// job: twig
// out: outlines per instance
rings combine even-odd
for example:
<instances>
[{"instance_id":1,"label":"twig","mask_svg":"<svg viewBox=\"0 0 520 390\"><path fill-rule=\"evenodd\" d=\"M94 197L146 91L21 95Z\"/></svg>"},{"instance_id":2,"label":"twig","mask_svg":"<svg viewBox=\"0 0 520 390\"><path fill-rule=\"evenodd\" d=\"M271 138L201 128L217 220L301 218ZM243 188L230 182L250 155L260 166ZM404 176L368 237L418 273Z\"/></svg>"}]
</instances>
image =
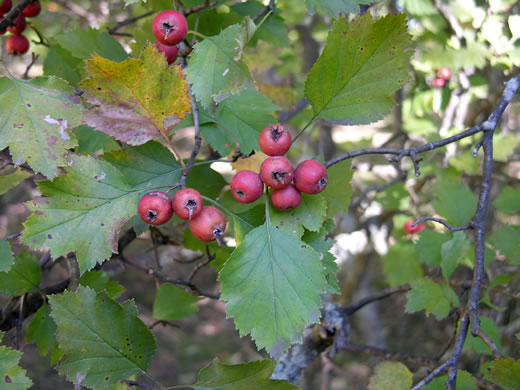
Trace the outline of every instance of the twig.
<instances>
[{"instance_id":1,"label":"twig","mask_svg":"<svg viewBox=\"0 0 520 390\"><path fill-rule=\"evenodd\" d=\"M186 279L185 278L186 282L191 283L193 279L200 270L201 269L206 266L212 261L216 258L216 254L211 255L208 244L207 246L206 244L206 260L196 265Z\"/></svg>"},{"instance_id":2,"label":"twig","mask_svg":"<svg viewBox=\"0 0 520 390\"><path fill-rule=\"evenodd\" d=\"M218 3L217 1L213 1L211 2L208 0L204 0L204 3L192 7L184 11L184 14L186 17L194 13L204 10L204 9L213 7L217 5Z\"/></svg>"},{"instance_id":3,"label":"twig","mask_svg":"<svg viewBox=\"0 0 520 390\"><path fill-rule=\"evenodd\" d=\"M372 192L377 192L375 193L381 192L394 185L395 184L405 181L407 176L407 171L401 172L398 176L387 183L379 186L375 186L366 188L360 196L354 201L349 204L349 209L354 209L358 208L367 196Z\"/></svg>"},{"instance_id":4,"label":"twig","mask_svg":"<svg viewBox=\"0 0 520 390\"><path fill-rule=\"evenodd\" d=\"M280 113L278 118L280 123L286 123L295 116L306 108L308 104L308 102L305 97L303 97L297 102L292 110L286 111Z\"/></svg>"},{"instance_id":5,"label":"twig","mask_svg":"<svg viewBox=\"0 0 520 390\"><path fill-rule=\"evenodd\" d=\"M418 219L411 225L411 227L415 227L416 225L426 221L431 221L439 223L443 225L447 228L448 228L450 232L462 231L467 230L472 228L472 224L470 223L464 226L456 227L453 226L449 224L444 220L439 218L431 217L422 217Z\"/></svg>"},{"instance_id":6,"label":"twig","mask_svg":"<svg viewBox=\"0 0 520 390\"><path fill-rule=\"evenodd\" d=\"M344 350L352 352L361 353L365 353L370 355L382 357L386 360L398 361L420 366L429 367L433 368L437 366L437 362L434 360L419 356L410 355L389 351L385 349L377 347L365 345L356 344L352 343L347 343L343 348Z\"/></svg>"},{"instance_id":7,"label":"twig","mask_svg":"<svg viewBox=\"0 0 520 390\"><path fill-rule=\"evenodd\" d=\"M21 0L4 18L0 23L0 31L4 30L12 24L13 24L14 20L21 14L23 10L32 0Z\"/></svg>"},{"instance_id":8,"label":"twig","mask_svg":"<svg viewBox=\"0 0 520 390\"><path fill-rule=\"evenodd\" d=\"M36 62L39 57L39 55L38 55L33 52L31 54L32 59L31 61L26 68L22 77L24 78L22 79L28 79L29 77L28 73L29 73L30 70Z\"/></svg>"},{"instance_id":9,"label":"twig","mask_svg":"<svg viewBox=\"0 0 520 390\"><path fill-rule=\"evenodd\" d=\"M270 0L268 5L267 5L252 18L253 21L255 22L264 15L268 13L270 11L274 11L275 9L275 0Z\"/></svg>"},{"instance_id":10,"label":"twig","mask_svg":"<svg viewBox=\"0 0 520 390\"><path fill-rule=\"evenodd\" d=\"M30 26L37 35L39 39L39 41L31 41L37 45L42 45L46 47L50 47L50 45L44 40L43 36L37 28L31 23Z\"/></svg>"},{"instance_id":11,"label":"twig","mask_svg":"<svg viewBox=\"0 0 520 390\"><path fill-rule=\"evenodd\" d=\"M404 286L399 286L391 288L386 289L380 292L368 297L364 298L358 302L349 306L344 309L344 314L348 316L353 314L365 306L376 301L384 299L392 295L399 293L403 293L408 291L412 288L408 285L402 285Z\"/></svg>"},{"instance_id":12,"label":"twig","mask_svg":"<svg viewBox=\"0 0 520 390\"><path fill-rule=\"evenodd\" d=\"M130 24L131 24L135 23L141 19L145 18L154 14L154 11L150 11L143 14L130 18L119 23L113 27L107 29L107 32L112 35L115 35L119 29Z\"/></svg>"}]
</instances>

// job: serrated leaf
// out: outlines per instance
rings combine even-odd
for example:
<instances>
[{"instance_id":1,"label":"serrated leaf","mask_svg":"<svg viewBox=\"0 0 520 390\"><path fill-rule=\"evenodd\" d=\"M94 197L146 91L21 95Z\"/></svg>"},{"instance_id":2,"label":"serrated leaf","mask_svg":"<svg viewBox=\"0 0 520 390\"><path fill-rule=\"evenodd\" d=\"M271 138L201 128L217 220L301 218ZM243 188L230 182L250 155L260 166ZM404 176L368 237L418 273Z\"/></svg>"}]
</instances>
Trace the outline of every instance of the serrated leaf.
<instances>
[{"instance_id":1,"label":"serrated leaf","mask_svg":"<svg viewBox=\"0 0 520 390\"><path fill-rule=\"evenodd\" d=\"M409 283L421 277L423 273L415 252L415 248L412 244L399 242L391 247L389 251L383 259L383 267L386 278L390 286L397 286L402 284Z\"/></svg>"},{"instance_id":2,"label":"serrated leaf","mask_svg":"<svg viewBox=\"0 0 520 390\"><path fill-rule=\"evenodd\" d=\"M502 192L498 198L496 198L493 204L499 211L509 214L513 214L520 211L520 189L511 187L507 187L502 190Z\"/></svg>"},{"instance_id":3,"label":"serrated leaf","mask_svg":"<svg viewBox=\"0 0 520 390\"><path fill-rule=\"evenodd\" d=\"M321 253L323 268L324 266L324 275L327 282L327 286L326 291L327 294L341 294L339 283L335 274L340 269L336 262L336 258L333 254L329 252Z\"/></svg>"},{"instance_id":4,"label":"serrated leaf","mask_svg":"<svg viewBox=\"0 0 520 390\"><path fill-rule=\"evenodd\" d=\"M227 316L234 318L236 327L242 335L250 333L258 348L266 348L272 356L279 357L294 342L298 342L307 324L319 321L321 301L320 295L326 290L326 283L318 253L297 238L276 228L270 221L266 220L265 224L252 230L232 254L219 274L219 279L222 283L222 292L221 299L227 302L226 308Z\"/></svg>"},{"instance_id":5,"label":"serrated leaf","mask_svg":"<svg viewBox=\"0 0 520 390\"><path fill-rule=\"evenodd\" d=\"M114 280L110 280L110 275L106 272L95 271L91 271L83 274L79 279L79 284L83 286L88 287L95 291L96 293L103 291L107 294L109 298L114 299L118 298L125 290L123 286Z\"/></svg>"},{"instance_id":6,"label":"serrated leaf","mask_svg":"<svg viewBox=\"0 0 520 390\"><path fill-rule=\"evenodd\" d=\"M443 275L447 280L456 268L460 261L465 257L469 250L471 246L471 244L467 237L466 233L463 231L458 231L453 234L452 239L442 244L441 250L441 254L442 260L440 265L442 270Z\"/></svg>"},{"instance_id":7,"label":"serrated leaf","mask_svg":"<svg viewBox=\"0 0 520 390\"><path fill-rule=\"evenodd\" d=\"M432 200L432 205L437 213L446 219L448 223L457 226L462 226L468 223L475 213L477 204L477 198L466 185L461 185L460 180L459 182L443 179L439 179L434 185L432 191L435 195L436 199Z\"/></svg>"},{"instance_id":8,"label":"serrated leaf","mask_svg":"<svg viewBox=\"0 0 520 390\"><path fill-rule=\"evenodd\" d=\"M119 42L107 32L90 28L87 30L79 29L61 34L59 34L54 37L62 47L70 52L74 57L82 59L88 59L94 54L115 61L123 61L129 56Z\"/></svg>"},{"instance_id":9,"label":"serrated leaf","mask_svg":"<svg viewBox=\"0 0 520 390\"><path fill-rule=\"evenodd\" d=\"M85 99L93 106L83 111L84 123L117 139L132 145L140 145L152 139L162 135L167 136L173 127L179 123L191 109L187 86L182 70L179 66L168 66L163 55L150 42L142 52L139 59L131 58L119 63L108 60L95 54L92 59L85 62L85 66L89 79L82 81L79 85L84 92Z\"/></svg>"},{"instance_id":10,"label":"serrated leaf","mask_svg":"<svg viewBox=\"0 0 520 390\"><path fill-rule=\"evenodd\" d=\"M241 53L246 42L240 42L240 37L243 31L249 27L247 19L243 25L233 25L228 27L216 36L208 37L194 46L190 61L186 71L186 76L192 87L192 91L204 107L213 111L216 104L231 94L236 94L243 90L252 79L247 67L241 58Z\"/></svg>"},{"instance_id":11,"label":"serrated leaf","mask_svg":"<svg viewBox=\"0 0 520 390\"><path fill-rule=\"evenodd\" d=\"M137 374L146 374L147 367L155 351L156 345L153 335L139 318L134 301L127 301L122 305L111 299L103 292L97 294L91 289L80 286L76 292L67 291L60 295L54 295L49 297L51 308L51 315L57 325L57 337L63 357L58 368L60 373L66 375L71 382L78 383L78 378L83 378L82 385L97 389L102 389Z\"/></svg>"},{"instance_id":12,"label":"serrated leaf","mask_svg":"<svg viewBox=\"0 0 520 390\"><path fill-rule=\"evenodd\" d=\"M478 388L476 378L466 371L459 369L457 373L456 390L477 390ZM427 385L422 388L428 390L445 390L446 388L445 384L448 380L448 376L444 375L436 378L431 382Z\"/></svg>"},{"instance_id":13,"label":"serrated leaf","mask_svg":"<svg viewBox=\"0 0 520 390\"><path fill-rule=\"evenodd\" d=\"M485 372L484 377L489 380L508 390L520 389L520 361L516 361L510 357L503 357L493 361L491 365L487 368L487 372Z\"/></svg>"},{"instance_id":14,"label":"serrated leaf","mask_svg":"<svg viewBox=\"0 0 520 390\"><path fill-rule=\"evenodd\" d=\"M199 309L196 303L198 302L198 298L190 294L171 284L165 283L167 284L162 284L156 293L153 308L153 317L159 320L181 320L196 313Z\"/></svg>"},{"instance_id":15,"label":"serrated leaf","mask_svg":"<svg viewBox=\"0 0 520 390\"><path fill-rule=\"evenodd\" d=\"M270 213L272 224L277 228L281 230L294 235L299 238L304 234L304 228L309 230L318 232L326 217L327 204L325 198L321 195L311 195L302 193L302 200L300 205L292 210L283 211L277 210L270 202Z\"/></svg>"},{"instance_id":16,"label":"serrated leaf","mask_svg":"<svg viewBox=\"0 0 520 390\"><path fill-rule=\"evenodd\" d=\"M407 301L405 309L407 313L414 313L423 310L425 310L427 316L431 313L439 320L445 318L449 313L451 306L457 306L459 302L458 297L449 285L436 283L426 278L422 278L410 282L411 290L406 293Z\"/></svg>"},{"instance_id":17,"label":"serrated leaf","mask_svg":"<svg viewBox=\"0 0 520 390\"><path fill-rule=\"evenodd\" d=\"M39 263L37 258L24 250L16 257L12 266L7 272L0 272L0 293L15 296L20 296L30 291L38 289L41 277L41 272L39 267Z\"/></svg>"},{"instance_id":18,"label":"serrated leaf","mask_svg":"<svg viewBox=\"0 0 520 390\"><path fill-rule=\"evenodd\" d=\"M258 205L242 213L238 214L232 216L234 224L235 238L238 246L243 241L245 237L251 230L260 225L264 223L265 217L265 209L262 205Z\"/></svg>"},{"instance_id":19,"label":"serrated leaf","mask_svg":"<svg viewBox=\"0 0 520 390\"><path fill-rule=\"evenodd\" d=\"M50 307L44 302L42 306L39 308L27 329L27 342L36 342L37 347L41 355L46 356L50 350L52 350L57 343L56 336L56 324L50 316Z\"/></svg>"},{"instance_id":20,"label":"serrated leaf","mask_svg":"<svg viewBox=\"0 0 520 390\"><path fill-rule=\"evenodd\" d=\"M416 248L419 254L419 258L421 262L426 264L432 268L440 266L442 261L442 256L441 251L442 245L446 242L450 240L450 235L440 233L433 230L426 229L419 233L419 239L416 243Z\"/></svg>"},{"instance_id":21,"label":"serrated leaf","mask_svg":"<svg viewBox=\"0 0 520 390\"><path fill-rule=\"evenodd\" d=\"M365 5L373 3L376 0L305 0L308 9L310 14L314 14L316 12L316 8L320 9L324 12L333 17L336 17L340 14L347 14L352 13L357 14L361 11L359 6L362 4Z\"/></svg>"},{"instance_id":22,"label":"serrated leaf","mask_svg":"<svg viewBox=\"0 0 520 390\"><path fill-rule=\"evenodd\" d=\"M68 150L76 146L78 141L68 131L80 124L81 120L79 100L65 81L51 77L34 79L30 81L26 81L2 77L0 81L0 104L3 108L0 112L0 149L8 148L15 164L21 164L26 161L35 171L44 174L48 179L57 176L58 168L66 165Z\"/></svg>"},{"instance_id":23,"label":"serrated leaf","mask_svg":"<svg viewBox=\"0 0 520 390\"><path fill-rule=\"evenodd\" d=\"M508 158L514 153L514 151L520 143L520 138L519 138L513 134L504 135L500 134L494 137L493 144L493 156L494 160L503 162L507 162Z\"/></svg>"},{"instance_id":24,"label":"serrated leaf","mask_svg":"<svg viewBox=\"0 0 520 390\"><path fill-rule=\"evenodd\" d=\"M11 248L10 242L6 239L0 239L0 272L8 272L14 263L14 259Z\"/></svg>"},{"instance_id":25,"label":"serrated leaf","mask_svg":"<svg viewBox=\"0 0 520 390\"><path fill-rule=\"evenodd\" d=\"M52 257L56 258L74 250L83 273L111 256L112 252L117 252L117 236L122 226L137 214L137 205L140 198L148 189L169 186L179 181L182 170L165 147L153 142L142 146L104 155L104 161L87 156L72 156L69 167L65 169L67 174L56 178L53 182L45 181L37 183L42 196L27 204L33 213L26 222L21 241L36 250L50 249Z\"/></svg>"},{"instance_id":26,"label":"serrated leaf","mask_svg":"<svg viewBox=\"0 0 520 390\"><path fill-rule=\"evenodd\" d=\"M368 387L371 390L386 390L390 389L395 390L407 390L411 388L413 375L404 364L397 362L383 361L376 366L374 375L370 379L370 383Z\"/></svg>"},{"instance_id":27,"label":"serrated leaf","mask_svg":"<svg viewBox=\"0 0 520 390\"><path fill-rule=\"evenodd\" d=\"M26 376L26 372L18 364L23 353L4 346L0 346L0 377L5 384L2 385L2 389L24 390L30 388L32 385L32 381Z\"/></svg>"},{"instance_id":28,"label":"serrated leaf","mask_svg":"<svg viewBox=\"0 0 520 390\"><path fill-rule=\"evenodd\" d=\"M490 241L494 247L500 251L506 258L509 262L516 265L520 265L520 252L518 248L518 244L520 241L520 226L502 225L499 229L492 234L490 238Z\"/></svg>"},{"instance_id":29,"label":"serrated leaf","mask_svg":"<svg viewBox=\"0 0 520 390\"><path fill-rule=\"evenodd\" d=\"M350 184L353 174L353 170L351 168L351 161L346 160L327 168L328 176L328 185L322 193L327 202L327 218L332 218L340 213L347 212L352 194L352 187Z\"/></svg>"},{"instance_id":30,"label":"serrated leaf","mask_svg":"<svg viewBox=\"0 0 520 390\"><path fill-rule=\"evenodd\" d=\"M342 16L337 19L329 33L324 50L308 76L305 85L305 95L312 107L315 117L334 123L346 125L365 124L382 119L395 106L392 97L393 93L404 85L410 77L407 71L408 61L413 52L407 48L411 45L411 38L407 31L406 19L404 14L385 16L374 22L370 13L368 12L349 23Z\"/></svg>"},{"instance_id":31,"label":"serrated leaf","mask_svg":"<svg viewBox=\"0 0 520 390\"><path fill-rule=\"evenodd\" d=\"M258 139L261 130L271 124L276 123L276 119L272 113L280 108L274 104L260 92L253 88L247 88L238 95L229 97L220 103L214 115L206 111L201 111L200 115L202 119L213 123L213 126L204 126L200 129L205 140L222 155L227 155L235 149L235 142L238 142L240 146L240 152L246 155L250 154L254 150L259 150Z\"/></svg>"},{"instance_id":32,"label":"serrated leaf","mask_svg":"<svg viewBox=\"0 0 520 390\"><path fill-rule=\"evenodd\" d=\"M24 180L28 178L33 176L33 174L29 172L19 169L17 169L9 174L5 175L0 175L0 195L7 193L11 189L15 187Z\"/></svg>"},{"instance_id":33,"label":"serrated leaf","mask_svg":"<svg viewBox=\"0 0 520 390\"><path fill-rule=\"evenodd\" d=\"M490 318L482 316L479 316L480 324L482 330L488 335L498 348L501 353L502 350L502 345L500 339L500 334L494 321ZM469 331L464 344L464 349L471 349L480 355L485 355L483 354L492 355L491 351L487 345L478 337L473 337ZM459 323L458 330L460 326Z\"/></svg>"},{"instance_id":34,"label":"serrated leaf","mask_svg":"<svg viewBox=\"0 0 520 390\"><path fill-rule=\"evenodd\" d=\"M75 129L75 134L78 140L79 145L76 149L76 153L84 154L89 153L93 154L102 150L105 153L120 150L120 146L114 139L114 138L100 131L95 130L90 127L85 125L81 125Z\"/></svg>"},{"instance_id":35,"label":"serrated leaf","mask_svg":"<svg viewBox=\"0 0 520 390\"><path fill-rule=\"evenodd\" d=\"M285 381L269 379L273 373L276 363L268 359L248 363L235 365L226 365L217 360L213 360L210 364L202 369L199 373L197 382L189 387L198 390L240 390L247 389L278 390L295 390L298 388Z\"/></svg>"}]
</instances>

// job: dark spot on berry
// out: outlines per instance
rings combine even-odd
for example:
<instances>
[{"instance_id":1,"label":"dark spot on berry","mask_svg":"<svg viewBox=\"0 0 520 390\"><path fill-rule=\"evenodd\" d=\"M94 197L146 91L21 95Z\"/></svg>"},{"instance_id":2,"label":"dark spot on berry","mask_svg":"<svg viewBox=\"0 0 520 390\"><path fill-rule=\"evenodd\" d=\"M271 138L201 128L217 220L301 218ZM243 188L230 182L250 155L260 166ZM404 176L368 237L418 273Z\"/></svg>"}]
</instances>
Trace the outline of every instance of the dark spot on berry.
<instances>
[{"instance_id":1,"label":"dark spot on berry","mask_svg":"<svg viewBox=\"0 0 520 390\"><path fill-rule=\"evenodd\" d=\"M52 239L53 238L51 234L48 234L48 239Z\"/></svg>"},{"instance_id":2,"label":"dark spot on berry","mask_svg":"<svg viewBox=\"0 0 520 390\"><path fill-rule=\"evenodd\" d=\"M102 226L105 226L105 224L103 223L99 224Z\"/></svg>"},{"instance_id":3,"label":"dark spot on berry","mask_svg":"<svg viewBox=\"0 0 520 390\"><path fill-rule=\"evenodd\" d=\"M104 378L106 382L107 381L109 380L109 379L108 375L107 377Z\"/></svg>"},{"instance_id":4,"label":"dark spot on berry","mask_svg":"<svg viewBox=\"0 0 520 390\"><path fill-rule=\"evenodd\" d=\"M12 383L12 381L10 377L9 376L5 376L5 377L4 379L6 383Z\"/></svg>"},{"instance_id":5,"label":"dark spot on berry","mask_svg":"<svg viewBox=\"0 0 520 390\"><path fill-rule=\"evenodd\" d=\"M236 195L237 194L240 198L243 198L245 194L244 193L243 191L237 191Z\"/></svg>"}]
</instances>

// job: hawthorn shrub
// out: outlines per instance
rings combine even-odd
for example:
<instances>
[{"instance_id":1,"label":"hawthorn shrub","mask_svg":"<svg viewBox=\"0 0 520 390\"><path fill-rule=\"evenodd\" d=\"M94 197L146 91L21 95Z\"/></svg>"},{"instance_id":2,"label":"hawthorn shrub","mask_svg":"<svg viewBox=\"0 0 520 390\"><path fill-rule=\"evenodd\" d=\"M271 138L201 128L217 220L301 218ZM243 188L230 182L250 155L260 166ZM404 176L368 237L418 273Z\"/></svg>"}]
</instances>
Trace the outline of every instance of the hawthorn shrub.
<instances>
[{"instance_id":1,"label":"hawthorn shrub","mask_svg":"<svg viewBox=\"0 0 520 390\"><path fill-rule=\"evenodd\" d=\"M510 0L480 1L260 0L122 0L62 2L21 0L0 2L2 40L0 91L0 275L1 311L0 381L2 388L192 389L443 389L520 389L519 307L520 223L519 109L515 97L520 85L520 4ZM11 46L24 11L35 16L23 31L31 43L27 53ZM277 127L286 135L273 152L260 132ZM261 183L283 176L285 182L276 190ZM283 171L274 176L272 162L283 160Z\"/></svg>"}]
</instances>

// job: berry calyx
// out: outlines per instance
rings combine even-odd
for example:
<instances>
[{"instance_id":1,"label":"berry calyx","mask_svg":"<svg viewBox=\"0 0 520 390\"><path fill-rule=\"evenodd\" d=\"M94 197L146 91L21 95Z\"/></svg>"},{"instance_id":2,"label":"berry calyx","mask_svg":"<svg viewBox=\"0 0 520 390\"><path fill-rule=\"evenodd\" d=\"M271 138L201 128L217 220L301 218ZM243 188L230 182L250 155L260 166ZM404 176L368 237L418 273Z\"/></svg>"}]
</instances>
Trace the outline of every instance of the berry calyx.
<instances>
[{"instance_id":1,"label":"berry calyx","mask_svg":"<svg viewBox=\"0 0 520 390\"><path fill-rule=\"evenodd\" d=\"M260 175L262 182L272 188L277 189L281 189L287 187L291 182L293 178L293 170L290 162L287 158L280 156L273 156L264 160L261 166Z\"/></svg>"},{"instance_id":2,"label":"berry calyx","mask_svg":"<svg viewBox=\"0 0 520 390\"><path fill-rule=\"evenodd\" d=\"M444 87L445 83L445 80L443 78L437 77L433 80L433 86L436 88L440 88Z\"/></svg>"},{"instance_id":3,"label":"berry calyx","mask_svg":"<svg viewBox=\"0 0 520 390\"><path fill-rule=\"evenodd\" d=\"M168 195L159 191L154 191L144 195L139 202L138 209L138 213L141 219L145 222L152 225L160 225L169 221L173 213L170 199Z\"/></svg>"},{"instance_id":4,"label":"berry calyx","mask_svg":"<svg viewBox=\"0 0 520 390\"><path fill-rule=\"evenodd\" d=\"M322 192L326 187L328 183L328 175L327 170L323 164L314 160L306 160L299 164L294 173L294 183L296 188L300 191L307 194L316 194Z\"/></svg>"},{"instance_id":5,"label":"berry calyx","mask_svg":"<svg viewBox=\"0 0 520 390\"><path fill-rule=\"evenodd\" d=\"M169 65L170 65L175 62L176 59L178 55L178 51L179 51L178 47L174 45L174 46L165 45L158 41L157 40L154 44L158 51L164 54L165 57L168 64Z\"/></svg>"},{"instance_id":6,"label":"berry calyx","mask_svg":"<svg viewBox=\"0 0 520 390\"><path fill-rule=\"evenodd\" d=\"M185 188L176 192L172 200L172 204L173 210L178 217L185 220L191 220L200 214L203 209L203 200L199 192L192 188Z\"/></svg>"},{"instance_id":7,"label":"berry calyx","mask_svg":"<svg viewBox=\"0 0 520 390\"><path fill-rule=\"evenodd\" d=\"M271 195L271 200L274 207L279 210L283 211L295 208L301 203L302 198L300 192L292 185L285 187L285 188L273 191Z\"/></svg>"},{"instance_id":8,"label":"berry calyx","mask_svg":"<svg viewBox=\"0 0 520 390\"><path fill-rule=\"evenodd\" d=\"M256 172L249 170L241 170L234 176L231 182L231 191L234 199L241 203L250 203L256 201L262 194L264 186L260 177Z\"/></svg>"},{"instance_id":9,"label":"berry calyx","mask_svg":"<svg viewBox=\"0 0 520 390\"><path fill-rule=\"evenodd\" d=\"M216 240L220 245L227 223L226 218L222 212L213 206L203 207L202 211L193 219L189 222L189 227L194 236L200 240L206 242Z\"/></svg>"},{"instance_id":10,"label":"berry calyx","mask_svg":"<svg viewBox=\"0 0 520 390\"><path fill-rule=\"evenodd\" d=\"M451 76L451 72L450 68L446 67L439 69L436 70L436 74L438 78L439 77L447 81L449 80Z\"/></svg>"},{"instance_id":11,"label":"berry calyx","mask_svg":"<svg viewBox=\"0 0 520 390\"><path fill-rule=\"evenodd\" d=\"M26 23L24 15L20 15L14 20L13 24L8 27L7 26L7 30L13 34L18 35L20 35L26 28Z\"/></svg>"},{"instance_id":12,"label":"berry calyx","mask_svg":"<svg viewBox=\"0 0 520 390\"><path fill-rule=\"evenodd\" d=\"M418 233L425 229L426 227L425 225L420 223L412 227L411 225L414 223L414 220L410 220L406 222L403 228L403 231L408 234L411 234Z\"/></svg>"},{"instance_id":13,"label":"berry calyx","mask_svg":"<svg viewBox=\"0 0 520 390\"><path fill-rule=\"evenodd\" d=\"M152 25L152 31L158 41L166 45L175 45L181 42L186 36L188 27L186 19L182 13L174 10L168 10L160 13L154 18Z\"/></svg>"},{"instance_id":14,"label":"berry calyx","mask_svg":"<svg viewBox=\"0 0 520 390\"><path fill-rule=\"evenodd\" d=\"M12 0L3 0L0 5L0 15L3 15L7 13L11 10L12 6Z\"/></svg>"},{"instance_id":15,"label":"berry calyx","mask_svg":"<svg viewBox=\"0 0 520 390\"><path fill-rule=\"evenodd\" d=\"M41 11L41 4L39 0L35 0L30 3L23 9L22 14L23 16L31 18L39 15Z\"/></svg>"},{"instance_id":16,"label":"berry calyx","mask_svg":"<svg viewBox=\"0 0 520 390\"><path fill-rule=\"evenodd\" d=\"M263 129L259 136L258 142L261 149L264 153L270 156L280 156L285 154L289 149L291 145L291 137L289 132L283 126L279 125L272 125Z\"/></svg>"},{"instance_id":17,"label":"berry calyx","mask_svg":"<svg viewBox=\"0 0 520 390\"><path fill-rule=\"evenodd\" d=\"M12 55L21 55L27 52L29 48L29 41L22 35L12 35L7 39L6 44L7 51Z\"/></svg>"}]
</instances>

